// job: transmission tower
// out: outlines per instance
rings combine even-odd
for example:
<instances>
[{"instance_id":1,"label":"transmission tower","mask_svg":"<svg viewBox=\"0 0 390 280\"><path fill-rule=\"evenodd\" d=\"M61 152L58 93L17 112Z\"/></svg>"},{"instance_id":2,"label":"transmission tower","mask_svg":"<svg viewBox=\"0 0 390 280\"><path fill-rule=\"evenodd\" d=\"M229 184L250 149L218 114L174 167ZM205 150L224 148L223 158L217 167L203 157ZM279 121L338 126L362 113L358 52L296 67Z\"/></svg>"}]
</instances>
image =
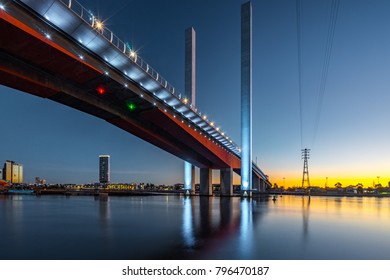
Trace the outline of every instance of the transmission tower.
<instances>
[{"instance_id":1,"label":"transmission tower","mask_svg":"<svg viewBox=\"0 0 390 280\"><path fill-rule=\"evenodd\" d=\"M310 157L310 149L302 149L302 158L304 161L303 171L302 184L302 188L306 187L305 186L305 181L307 184L308 189L310 186L309 176L308 165L308 160Z\"/></svg>"}]
</instances>

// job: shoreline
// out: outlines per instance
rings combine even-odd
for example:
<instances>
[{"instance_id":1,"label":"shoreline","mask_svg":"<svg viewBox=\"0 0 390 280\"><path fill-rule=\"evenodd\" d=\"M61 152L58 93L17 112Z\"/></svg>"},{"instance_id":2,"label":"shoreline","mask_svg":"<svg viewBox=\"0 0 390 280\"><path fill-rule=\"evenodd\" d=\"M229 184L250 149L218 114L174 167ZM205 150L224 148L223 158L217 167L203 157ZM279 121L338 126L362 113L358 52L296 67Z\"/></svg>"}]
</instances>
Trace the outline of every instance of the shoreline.
<instances>
[{"instance_id":1,"label":"shoreline","mask_svg":"<svg viewBox=\"0 0 390 280\"><path fill-rule=\"evenodd\" d=\"M100 197L117 196L147 196L170 195L186 196L183 190L124 190L102 189L76 189L78 190L61 188L59 189L13 189L1 190L0 195L34 195L38 196L43 195L54 195L77 196L96 196ZM380 194L376 193L364 194L346 194L341 193L339 194L313 193L309 195L305 193L284 192L284 193L267 192L265 193L252 193L252 198L271 198L275 199L279 196L294 196L317 197L375 197L379 198L390 197L390 194ZM201 195L197 192L196 192L188 196L227 197L241 197L241 194L237 192L230 196L222 196L220 193L216 192L210 195Z\"/></svg>"}]
</instances>

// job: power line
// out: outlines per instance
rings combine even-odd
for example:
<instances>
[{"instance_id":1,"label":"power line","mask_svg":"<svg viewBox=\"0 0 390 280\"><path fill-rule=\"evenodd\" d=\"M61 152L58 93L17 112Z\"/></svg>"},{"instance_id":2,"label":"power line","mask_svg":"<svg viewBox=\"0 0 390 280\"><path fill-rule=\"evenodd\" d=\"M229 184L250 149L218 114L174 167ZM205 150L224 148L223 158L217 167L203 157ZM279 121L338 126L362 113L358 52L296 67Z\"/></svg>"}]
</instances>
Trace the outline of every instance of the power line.
<instances>
[{"instance_id":1,"label":"power line","mask_svg":"<svg viewBox=\"0 0 390 280\"><path fill-rule=\"evenodd\" d=\"M312 145L314 145L318 131L319 124L321 116L322 110L323 101L325 92L329 69L333 46L336 26L340 4L340 0L332 0L331 4L329 20L328 30L326 38L324 55L322 68L320 81L318 91L318 97L316 114L315 118L314 131L313 136Z\"/></svg>"},{"instance_id":2,"label":"power line","mask_svg":"<svg viewBox=\"0 0 390 280\"><path fill-rule=\"evenodd\" d=\"M298 81L299 101L300 123L300 133L301 149L303 146L303 116L302 91L302 51L301 42L302 38L301 33L301 14L302 10L301 5L301 0L296 0L296 19L297 39L298 61Z\"/></svg>"}]
</instances>

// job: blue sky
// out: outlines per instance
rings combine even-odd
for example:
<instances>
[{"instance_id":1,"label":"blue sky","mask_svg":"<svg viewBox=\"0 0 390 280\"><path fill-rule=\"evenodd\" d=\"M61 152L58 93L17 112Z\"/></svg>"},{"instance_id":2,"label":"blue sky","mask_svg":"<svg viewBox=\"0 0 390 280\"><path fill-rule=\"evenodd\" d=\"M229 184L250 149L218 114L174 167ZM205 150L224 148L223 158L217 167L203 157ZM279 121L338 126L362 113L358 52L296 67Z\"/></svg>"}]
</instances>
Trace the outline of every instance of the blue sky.
<instances>
[{"instance_id":1,"label":"blue sky","mask_svg":"<svg viewBox=\"0 0 390 280\"><path fill-rule=\"evenodd\" d=\"M289 185L300 184L302 171L301 148L312 148L309 169L313 184L323 185L326 177L331 181L341 181L345 184L374 181L379 175L382 185L390 181L390 148L388 144L390 136L390 78L390 21L388 17L390 1L341 0L340 4L319 125L315 135L315 122L319 85L330 12L330 0L302 1L302 142L300 134L296 13L295 0L254 0L253 5L253 157L274 183L282 184L284 176ZM172 84L184 92L184 29L193 25L197 33L197 107L225 130L236 142L240 144L240 6L244 1L227 0L201 1L158 1L152 0L132 1L78 0L86 7L99 14L109 28L125 41L130 41L138 49L141 56ZM182 182L183 164L181 160L101 120L56 103L0 86L0 102L2 110L2 133L0 145L0 161L10 159L24 164L25 182L32 182L35 175L45 178L51 183L85 183L98 181L98 154L111 154L112 180L116 182L132 182L173 183Z\"/></svg>"}]
</instances>

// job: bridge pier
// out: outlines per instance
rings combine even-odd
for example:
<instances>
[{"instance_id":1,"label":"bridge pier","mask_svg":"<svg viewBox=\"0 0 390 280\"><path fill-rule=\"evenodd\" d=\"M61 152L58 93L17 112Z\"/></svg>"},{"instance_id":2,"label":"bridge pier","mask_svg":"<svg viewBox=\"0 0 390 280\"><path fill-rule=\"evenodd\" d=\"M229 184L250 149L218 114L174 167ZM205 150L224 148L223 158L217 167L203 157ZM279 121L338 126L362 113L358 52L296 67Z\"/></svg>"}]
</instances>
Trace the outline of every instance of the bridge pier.
<instances>
[{"instance_id":1,"label":"bridge pier","mask_svg":"<svg viewBox=\"0 0 390 280\"><path fill-rule=\"evenodd\" d=\"M257 191L259 192L261 188L260 185L261 187L261 179L254 174L252 174L252 189Z\"/></svg>"},{"instance_id":2,"label":"bridge pier","mask_svg":"<svg viewBox=\"0 0 390 280\"><path fill-rule=\"evenodd\" d=\"M185 162L184 165L184 189L186 194L190 193L193 194L195 193L195 168L191 163L187 162Z\"/></svg>"},{"instance_id":3,"label":"bridge pier","mask_svg":"<svg viewBox=\"0 0 390 280\"><path fill-rule=\"evenodd\" d=\"M241 6L241 189L244 196L249 195L249 193L252 188L252 114L252 5L250 1Z\"/></svg>"},{"instance_id":4,"label":"bridge pier","mask_svg":"<svg viewBox=\"0 0 390 280\"><path fill-rule=\"evenodd\" d=\"M196 62L196 34L194 29L192 27L185 29L185 92L191 105L195 105L196 91L196 82L195 78ZM195 193L195 170L193 165L185 160L184 165L184 179L185 183L184 188L186 193L190 188L191 193Z\"/></svg>"},{"instance_id":5,"label":"bridge pier","mask_svg":"<svg viewBox=\"0 0 390 280\"><path fill-rule=\"evenodd\" d=\"M266 190L266 182L262 179L260 179L260 187L259 191L264 193Z\"/></svg>"},{"instance_id":6,"label":"bridge pier","mask_svg":"<svg viewBox=\"0 0 390 280\"><path fill-rule=\"evenodd\" d=\"M212 195L212 169L208 168L200 168L200 186L199 195L202 195L207 196Z\"/></svg>"},{"instance_id":7,"label":"bridge pier","mask_svg":"<svg viewBox=\"0 0 390 280\"><path fill-rule=\"evenodd\" d=\"M233 194L233 169L231 168L225 168L220 170L220 188L221 196L232 196Z\"/></svg>"}]
</instances>

